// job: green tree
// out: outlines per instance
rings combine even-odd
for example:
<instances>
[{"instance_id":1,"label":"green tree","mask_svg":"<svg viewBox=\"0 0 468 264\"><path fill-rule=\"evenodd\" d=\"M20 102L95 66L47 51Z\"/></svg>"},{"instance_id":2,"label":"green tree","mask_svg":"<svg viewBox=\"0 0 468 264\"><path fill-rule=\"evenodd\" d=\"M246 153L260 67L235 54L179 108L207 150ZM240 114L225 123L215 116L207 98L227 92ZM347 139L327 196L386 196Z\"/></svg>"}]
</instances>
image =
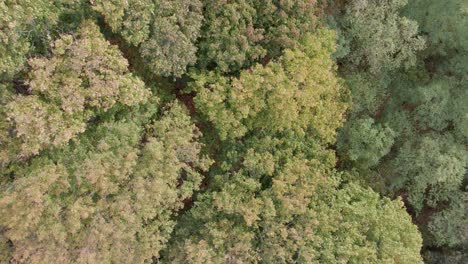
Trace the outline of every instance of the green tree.
<instances>
[{"instance_id":1,"label":"green tree","mask_svg":"<svg viewBox=\"0 0 468 264\"><path fill-rule=\"evenodd\" d=\"M466 215L468 197L466 192L454 192L451 198L450 207L447 208L438 212L433 216L428 224L428 230L433 239L427 242L436 246L463 247L468 239L468 221ZM455 264L455 261L451 262Z\"/></svg>"},{"instance_id":2,"label":"green tree","mask_svg":"<svg viewBox=\"0 0 468 264\"><path fill-rule=\"evenodd\" d=\"M208 190L198 196L194 205L181 219L163 260L168 262L209 263L338 263L342 262L359 263L422 263L419 253L422 238L400 202L383 199L373 191L353 184L345 184L338 173L333 169L336 164L335 153L326 147L335 141L335 131L343 122L342 116L346 108L347 93L336 74L331 55L334 51L335 38L332 31L321 29L317 34L306 36L296 50L289 50L276 62L271 62L265 66L258 66L251 71L241 71L239 78L228 79L215 73L197 74L193 85L198 93L195 99L197 106L207 121L213 124L222 139L216 158L222 161L212 169Z\"/></svg>"},{"instance_id":3,"label":"green tree","mask_svg":"<svg viewBox=\"0 0 468 264\"><path fill-rule=\"evenodd\" d=\"M0 61L0 80L10 80L24 68L29 55L37 53L48 53L49 44L59 33L66 32L76 27L86 12L86 8L81 7L83 0L39 0L35 1L23 0L5 0L0 3L0 54L2 54Z\"/></svg>"},{"instance_id":4,"label":"green tree","mask_svg":"<svg viewBox=\"0 0 468 264\"><path fill-rule=\"evenodd\" d=\"M195 42L198 37L203 17L201 13L202 9L202 3L198 0L192 0L188 1L184 0L171 1L163 0L133 0L127 1L97 0L93 2L95 9L103 15L105 20L115 33L119 33L131 44L139 47L142 58L147 65L155 74L166 76L173 75L178 77L184 74L188 65L193 65L196 61L196 50Z\"/></svg>"},{"instance_id":5,"label":"green tree","mask_svg":"<svg viewBox=\"0 0 468 264\"><path fill-rule=\"evenodd\" d=\"M341 156L346 158L350 161L355 163L357 167L361 166L366 168L377 165L382 157L388 154L394 142L394 138L395 134L392 129L387 126L379 124L374 124L374 119L370 118L364 118L362 119L358 119L348 122L340 134L341 139L339 139L337 146L339 151L341 152Z\"/></svg>"},{"instance_id":6,"label":"green tree","mask_svg":"<svg viewBox=\"0 0 468 264\"><path fill-rule=\"evenodd\" d=\"M133 122L114 122L101 124L94 130L87 132L61 150L53 151L32 160L30 165L22 167L15 173L13 181L6 185L0 199L1 231L2 244L9 240L9 260L14 262L29 263L58 262L69 263L103 263L122 262L143 263L159 257L159 251L165 247L175 223L173 218L184 205L184 201L192 196L193 191L197 190L202 180L200 172L208 168L211 162L200 154L201 144L197 142L200 134L181 105L174 103L165 109L162 117L149 124L145 132Z\"/></svg>"},{"instance_id":7,"label":"green tree","mask_svg":"<svg viewBox=\"0 0 468 264\"><path fill-rule=\"evenodd\" d=\"M222 72L234 72L252 65L259 61L279 57L284 49L293 48L302 36L314 30L316 25L315 1L306 0L294 1L256 1L248 0L220 1L208 0L203 2L204 12L204 21L201 31L201 36L198 45L199 49L198 60L200 67L211 69L215 68Z\"/></svg>"},{"instance_id":8,"label":"green tree","mask_svg":"<svg viewBox=\"0 0 468 264\"><path fill-rule=\"evenodd\" d=\"M351 90L353 104L348 114L349 120L339 137L338 147L342 160L350 159L351 153L358 157L376 158L374 167L369 170L361 170L368 165L368 158L355 162L340 163L344 169L359 169L356 177L362 177L363 172L373 176L371 185L390 195L402 195L424 237L425 245L431 248L437 247L440 252L447 255L446 259L460 260L467 255L457 251L467 243L463 225L467 221L462 217L466 202L466 181L465 177L467 128L466 103L466 34L463 29L466 24L466 11L461 1L409 1L408 6L405 0L387 1L361 1L352 1L344 7L342 16L336 11L334 20L344 39L340 55L341 69ZM393 131L392 141L388 141L387 147L381 149L383 137L377 136L376 123ZM439 253L426 251L427 262L445 259ZM364 127L362 120L372 116L376 124ZM363 138L371 148L363 148L357 144ZM422 49L421 35L426 39L426 48Z\"/></svg>"},{"instance_id":9,"label":"green tree","mask_svg":"<svg viewBox=\"0 0 468 264\"><path fill-rule=\"evenodd\" d=\"M256 27L256 20L258 16L256 10L253 6L250 0L224 1L208 0L203 2L204 10L204 21L198 46L199 50L198 61L201 67L206 68L215 64L220 71L227 72L231 70L237 70L265 56L266 50L262 47L261 42L264 37L264 29Z\"/></svg>"},{"instance_id":10,"label":"green tree","mask_svg":"<svg viewBox=\"0 0 468 264\"><path fill-rule=\"evenodd\" d=\"M253 1L258 14L257 19L257 23L260 27L265 29L265 46L271 58L279 56L282 50L295 47L297 41L303 37L306 33L313 32L318 24L315 10L317 6L317 0L286 0L282 1L268 0Z\"/></svg>"},{"instance_id":11,"label":"green tree","mask_svg":"<svg viewBox=\"0 0 468 264\"><path fill-rule=\"evenodd\" d=\"M345 7L345 14L340 20L342 31L346 39L348 39L351 51L345 60L349 61L350 65L363 67L375 74L385 71L397 69L402 66L407 67L414 65L416 61L416 53L424 48L424 40L418 34L418 26L416 22L400 15L398 11L407 4L407 0L393 0L389 1L367 0L354 0L349 2Z\"/></svg>"},{"instance_id":12,"label":"green tree","mask_svg":"<svg viewBox=\"0 0 468 264\"><path fill-rule=\"evenodd\" d=\"M22 69L26 60L26 56L31 48L30 38L28 36L40 34L39 31L43 30L48 24L56 23L58 18L56 13L52 10L54 5L49 1L45 1L41 0L37 1L18 1L9 0L0 2L0 54L2 54L0 61L0 79L8 79L18 72ZM51 37L45 33L42 37Z\"/></svg>"},{"instance_id":13,"label":"green tree","mask_svg":"<svg viewBox=\"0 0 468 264\"><path fill-rule=\"evenodd\" d=\"M404 144L400 150L395 160L395 171L399 173L401 178L394 182L398 188L407 183L407 189L409 193L409 202L417 211L421 210L425 204L434 207L440 202L449 199L452 193L456 192L461 186L465 175L466 155L466 150L461 146L450 136L435 136L425 136L414 141L409 141Z\"/></svg>"},{"instance_id":14,"label":"green tree","mask_svg":"<svg viewBox=\"0 0 468 264\"><path fill-rule=\"evenodd\" d=\"M461 0L455 0L444 2L433 0L426 1L420 0L413 0L408 3L404 10L404 14L418 22L421 32L426 36L428 48L424 52L432 55L447 56L451 56L456 55L462 58L466 56L462 53L466 53L468 45L467 31L465 30L468 25L468 19L465 2Z\"/></svg>"},{"instance_id":15,"label":"green tree","mask_svg":"<svg viewBox=\"0 0 468 264\"><path fill-rule=\"evenodd\" d=\"M345 76L346 86L350 89L352 102L349 113L351 118L356 118L363 115L372 116L376 115L381 110L389 96L389 87L385 80L381 80L371 74L363 72L357 73Z\"/></svg>"},{"instance_id":16,"label":"green tree","mask_svg":"<svg viewBox=\"0 0 468 264\"><path fill-rule=\"evenodd\" d=\"M193 75L195 81L191 84L191 88L196 91L195 104L208 121L212 122L222 139L232 139L243 136L249 131L258 130L270 133L292 130L303 133L309 133L328 142L333 141L336 128L341 124L344 116L334 115L346 109L346 94L341 82L334 73L335 66L330 56L334 49L334 35L332 31L322 29L311 35L306 36L301 42L301 46L293 50L286 50L284 55L276 62L272 62L265 66L257 65L251 70L242 71L239 78L229 78L213 72L207 73L203 72ZM313 123L313 128L307 128Z\"/></svg>"},{"instance_id":17,"label":"green tree","mask_svg":"<svg viewBox=\"0 0 468 264\"><path fill-rule=\"evenodd\" d=\"M132 106L146 101L150 93L145 87L143 82L127 70L128 62L122 56L117 47L111 45L103 38L97 26L90 21L86 21L80 27L76 36L66 35L53 43L52 58L32 58L29 62L31 69L28 85L30 95L19 95L7 104L7 116L14 128L16 136L22 139L21 155L37 154L40 150L49 146L62 146L78 134L84 132L88 121L92 118L106 112L115 105Z\"/></svg>"}]
</instances>

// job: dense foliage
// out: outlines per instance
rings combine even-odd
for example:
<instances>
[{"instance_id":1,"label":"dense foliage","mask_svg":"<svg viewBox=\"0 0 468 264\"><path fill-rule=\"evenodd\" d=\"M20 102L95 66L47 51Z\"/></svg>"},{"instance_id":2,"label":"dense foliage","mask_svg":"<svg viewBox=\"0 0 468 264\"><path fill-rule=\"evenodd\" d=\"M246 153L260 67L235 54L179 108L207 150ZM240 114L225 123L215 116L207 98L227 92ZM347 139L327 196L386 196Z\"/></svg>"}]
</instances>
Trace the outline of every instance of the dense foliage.
<instances>
[{"instance_id":1,"label":"dense foliage","mask_svg":"<svg viewBox=\"0 0 468 264\"><path fill-rule=\"evenodd\" d=\"M468 239L466 167L468 159L467 6L463 0L280 0L4 0L0 5L0 263L409 263L466 263Z\"/></svg>"},{"instance_id":2,"label":"dense foliage","mask_svg":"<svg viewBox=\"0 0 468 264\"><path fill-rule=\"evenodd\" d=\"M342 169L357 169L365 181L388 196L402 195L422 233L428 250L424 254L428 262L441 263L464 263L467 256L463 249L468 243L466 212L467 201L466 197L467 131L467 107L466 72L467 33L465 29L467 21L466 5L460 1L417 1L389 1L389 6L379 5L379 9L395 10L394 6L402 10L398 16L401 22L391 25L406 25L387 30L384 37L378 39L389 43L398 50L397 56L385 57L380 53L393 50L381 47L365 61L379 61L379 74L373 66L357 68L354 57L361 53L361 47L352 45L356 38L349 29L360 26L360 20L351 20L344 18L347 24L337 25L343 33L342 43L349 43L348 54L341 57L343 73L351 90L354 106L349 115L349 121L340 132L338 144L339 154L344 159ZM347 6L335 7L354 11L354 5L370 4L377 1L351 1ZM388 23L390 16L377 18L383 26ZM421 39L425 39L425 49L414 45ZM380 41L367 38L367 41L357 41L361 46L369 41L374 44ZM398 57L407 54L406 63L401 65Z\"/></svg>"}]
</instances>

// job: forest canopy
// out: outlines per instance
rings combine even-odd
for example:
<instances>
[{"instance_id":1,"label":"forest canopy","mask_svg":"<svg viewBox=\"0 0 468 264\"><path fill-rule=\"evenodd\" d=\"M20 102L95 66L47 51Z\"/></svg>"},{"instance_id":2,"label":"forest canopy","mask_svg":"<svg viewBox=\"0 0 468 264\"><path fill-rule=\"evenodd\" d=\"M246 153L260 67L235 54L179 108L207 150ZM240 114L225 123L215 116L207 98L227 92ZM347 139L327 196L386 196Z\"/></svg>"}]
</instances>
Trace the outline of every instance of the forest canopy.
<instances>
[{"instance_id":1,"label":"forest canopy","mask_svg":"<svg viewBox=\"0 0 468 264\"><path fill-rule=\"evenodd\" d=\"M0 2L0 263L401 263L466 263L468 259L467 181L468 141L468 32L468 4L461 0L141 0L4 0Z\"/></svg>"}]
</instances>

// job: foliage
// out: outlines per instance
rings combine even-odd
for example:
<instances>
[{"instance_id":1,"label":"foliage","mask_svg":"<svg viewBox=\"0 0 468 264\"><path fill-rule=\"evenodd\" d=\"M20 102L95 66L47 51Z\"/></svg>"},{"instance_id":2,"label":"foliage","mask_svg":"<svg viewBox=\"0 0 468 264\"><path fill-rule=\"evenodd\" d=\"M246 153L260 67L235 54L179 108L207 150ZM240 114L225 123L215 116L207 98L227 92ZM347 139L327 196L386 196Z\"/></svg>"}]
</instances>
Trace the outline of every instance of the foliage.
<instances>
[{"instance_id":1,"label":"foliage","mask_svg":"<svg viewBox=\"0 0 468 264\"><path fill-rule=\"evenodd\" d=\"M352 100L352 105L350 111L352 118L362 115L372 115L377 114L381 107L387 99L389 91L387 89L387 85L384 80L381 80L367 73L359 73L355 74L346 76L346 86L350 88Z\"/></svg>"},{"instance_id":2,"label":"foliage","mask_svg":"<svg viewBox=\"0 0 468 264\"><path fill-rule=\"evenodd\" d=\"M356 166L369 167L377 165L380 159L388 153L394 142L394 138L395 134L392 129L387 126L379 124L374 124L374 119L370 118L364 118L362 119L357 119L347 123L340 135L343 139L340 140L337 145L338 149L341 153L341 156L346 158L353 162L355 162Z\"/></svg>"},{"instance_id":3,"label":"foliage","mask_svg":"<svg viewBox=\"0 0 468 264\"><path fill-rule=\"evenodd\" d=\"M327 30L319 30L317 34L303 39L301 48L286 51L279 60L241 73L239 78L228 79L215 73L196 74L194 85L197 92L195 102L207 121L212 122L223 140L217 155L223 162L211 171L211 179L208 190L198 196L194 206L181 219L171 243L163 260L176 263L258 263L338 263L342 262L359 263L420 263L421 237L400 202L382 198L371 190L352 184L345 184L333 168L336 162L334 153L327 148L328 144L333 143L335 130L342 122L341 116L346 109L346 90L340 86L331 57L334 39L332 32ZM299 91L302 97L287 97ZM307 98L306 103L302 103L301 98ZM323 124L323 119L333 123Z\"/></svg>"},{"instance_id":4,"label":"foliage","mask_svg":"<svg viewBox=\"0 0 468 264\"><path fill-rule=\"evenodd\" d=\"M27 156L33 154L37 154L40 150L49 146L61 146L80 133L84 132L88 120L97 115L105 112L117 104L131 106L145 101L150 93L146 90L142 81L127 71L128 63L121 55L119 50L104 40L96 25L87 20L80 28L75 37L71 35L65 35L54 43L51 58L34 58L29 61L31 69L29 83L29 91L32 95L19 95L7 105L7 114L15 128L16 135L23 141L21 154Z\"/></svg>"},{"instance_id":5,"label":"foliage","mask_svg":"<svg viewBox=\"0 0 468 264\"><path fill-rule=\"evenodd\" d=\"M205 68L213 63L222 71L236 70L248 64L265 56L266 50L262 47L261 42L264 37L264 29L255 27L257 15L256 10L253 6L251 1L246 0L228 1L207 0L203 1L204 9L204 23L202 29L199 45L199 64Z\"/></svg>"},{"instance_id":6,"label":"foliage","mask_svg":"<svg viewBox=\"0 0 468 264\"><path fill-rule=\"evenodd\" d=\"M8 79L22 69L23 65L26 60L26 56L31 47L29 40L29 35L41 34L37 31L42 31L44 27L57 21L57 15L53 10L53 6L50 1L30 1L22 0L18 1L10 0L0 2L0 53L2 57L0 61L0 75L1 79ZM50 37L45 34L45 38Z\"/></svg>"},{"instance_id":7,"label":"foliage","mask_svg":"<svg viewBox=\"0 0 468 264\"><path fill-rule=\"evenodd\" d=\"M281 49L285 49L294 47L297 40L302 38L305 34L314 30L317 23L315 9L317 2L316 0L286 0L284 1L261 0L253 2L258 13L258 24L265 29L265 41L267 49L272 57L278 56Z\"/></svg>"},{"instance_id":8,"label":"foliage","mask_svg":"<svg viewBox=\"0 0 468 264\"><path fill-rule=\"evenodd\" d=\"M453 55L457 53L461 55L467 51L468 44L466 28L468 25L468 19L467 15L466 2L459 0L455 0L444 2L433 0L426 1L420 0L414 0L409 2L404 11L406 15L417 21L421 30L426 36L428 48L425 52L433 55L448 56Z\"/></svg>"},{"instance_id":9,"label":"foliage","mask_svg":"<svg viewBox=\"0 0 468 264\"><path fill-rule=\"evenodd\" d=\"M434 240L428 241L429 243L433 243L437 246L442 246L446 245L450 247L454 247L465 244L468 238L467 236L468 232L468 224L466 216L466 208L468 200L466 193L462 193L456 192L452 199L450 207L435 214L428 225L428 228L431 235L434 236ZM461 197L457 197L458 193Z\"/></svg>"},{"instance_id":10,"label":"foliage","mask_svg":"<svg viewBox=\"0 0 468 264\"><path fill-rule=\"evenodd\" d=\"M431 249L436 248L450 259L452 255L462 258L453 251L465 246L467 240L464 229L464 217L466 189L466 103L466 48L465 33L462 29L466 22L466 11L460 1L408 1L376 1L365 0L348 3L344 15L333 18L345 38L343 52L341 69L350 88L353 101L348 122L339 134L338 150L342 160L356 160L352 162L341 163L343 169L359 170L357 174L368 173L374 176L373 187L384 186L381 190L386 194L402 195L423 235L426 246ZM434 252L426 252L427 260L443 258ZM385 133L377 133L385 127L392 131L392 136L384 137ZM423 51L419 35L425 37L427 46ZM361 141L366 141L367 148L360 146ZM376 124L381 124L380 129L372 128ZM399 9L407 18L400 16ZM369 163L374 166L368 171ZM387 142L384 149L382 142Z\"/></svg>"},{"instance_id":11,"label":"foliage","mask_svg":"<svg viewBox=\"0 0 468 264\"><path fill-rule=\"evenodd\" d=\"M336 128L341 124L342 116L335 114L342 112L346 107L342 93L344 90L339 79L333 74L334 66L330 56L334 49L334 36L332 31L324 30L319 30L316 34L305 37L301 42L301 47L294 50L286 50L284 55L276 62L272 62L265 66L259 65L248 71L242 71L239 78L228 78L212 72L207 74L202 73L193 75L195 80L191 88L198 92L195 101L198 109L206 116L207 120L213 123L222 139L232 139L243 136L249 131L258 130L272 133L291 130L303 133L309 132L329 143L333 140ZM312 131L307 129L313 123Z\"/></svg>"},{"instance_id":12,"label":"foliage","mask_svg":"<svg viewBox=\"0 0 468 264\"><path fill-rule=\"evenodd\" d=\"M159 256L159 251L164 248L175 223L173 217L183 206L183 201L191 196L201 183L202 177L198 170L206 170L210 164L209 160L200 155L201 146L197 141L200 135L196 128L191 122L184 108L175 103L165 111L164 116L150 124L144 136L146 143L140 148L139 143L142 139L142 130L133 122L117 122L101 124L95 131L88 132L62 150L58 150L36 159L16 173L14 181L8 185L0 200L1 222L5 229L1 234L12 243L11 261L34 263L47 262L100 263L123 262L143 263Z\"/></svg>"},{"instance_id":13,"label":"foliage","mask_svg":"<svg viewBox=\"0 0 468 264\"><path fill-rule=\"evenodd\" d=\"M338 182L330 168L334 163L322 159L301 159L301 153L296 150L280 145L265 151L265 144L259 144L256 149L250 148L240 169L229 174L215 176L212 189L200 197L189 213L184 215L171 245L168 249L168 262L197 263L202 260L211 263L229 262L268 263L335 263L339 262L362 263L421 263L419 252L421 244L421 238L402 205L401 201L382 200L377 193L353 184L337 190ZM284 159L285 153L296 153L288 159ZM311 150L316 155L320 156L320 150ZM293 146L301 144L297 141ZM275 164L271 168L268 164Z\"/></svg>"},{"instance_id":14,"label":"foliage","mask_svg":"<svg viewBox=\"0 0 468 264\"><path fill-rule=\"evenodd\" d=\"M467 102L467 6L464 1L412 0L218 0L4 0L0 5L0 263L423 263L465 263L467 258L466 177L468 127Z\"/></svg>"},{"instance_id":15,"label":"foliage","mask_svg":"<svg viewBox=\"0 0 468 264\"><path fill-rule=\"evenodd\" d=\"M204 20L199 43L199 65L203 68L211 68L215 67L222 72L234 72L254 64L266 56L270 57L279 57L283 49L293 48L298 40L305 34L314 30L316 20L314 12L315 2L310 0L290 1L255 1L249 0L219 1L209 0L203 1L204 13Z\"/></svg>"},{"instance_id":16,"label":"foliage","mask_svg":"<svg viewBox=\"0 0 468 264\"><path fill-rule=\"evenodd\" d=\"M4 174L3 173L3 168L9 163L14 160L16 155L20 152L21 143L18 139L11 136L11 127L7 119L7 113L6 104L12 100L13 94L11 87L4 85L0 83L0 173ZM0 183L4 180L0 177Z\"/></svg>"},{"instance_id":17,"label":"foliage","mask_svg":"<svg viewBox=\"0 0 468 264\"><path fill-rule=\"evenodd\" d=\"M396 185L404 184L408 184L409 200L411 204L417 211L421 210L424 204L434 207L441 201L447 200L461 185L465 175L466 153L463 147L455 143L452 137L429 136L425 136L413 142L406 142L401 148L395 160L395 171L401 175L400 181L396 181Z\"/></svg>"},{"instance_id":18,"label":"foliage","mask_svg":"<svg viewBox=\"0 0 468 264\"><path fill-rule=\"evenodd\" d=\"M140 52L147 66L156 74L165 76L174 75L178 77L185 73L187 65L193 65L196 61L196 51L195 42L198 36L203 17L201 13L201 2L198 0L178 0L174 1L160 0L133 0L125 1L103 0L93 1L95 10L101 13L114 32L119 33L131 44L136 46L140 45Z\"/></svg>"},{"instance_id":19,"label":"foliage","mask_svg":"<svg viewBox=\"0 0 468 264\"><path fill-rule=\"evenodd\" d=\"M0 80L10 80L24 68L28 55L35 53L48 53L47 50L49 44L58 33L65 32L74 29L84 15L86 9L81 6L83 0L37 0L33 1L27 0L5 0L0 3L0 53L2 56L0 59ZM69 23L60 23L66 21Z\"/></svg>"},{"instance_id":20,"label":"foliage","mask_svg":"<svg viewBox=\"0 0 468 264\"><path fill-rule=\"evenodd\" d=\"M372 73L376 74L384 71L396 69L402 66L407 67L414 65L416 61L416 53L424 48L424 40L418 36L418 27L416 22L399 15L398 11L407 4L407 0L393 0L389 1L367 0L352 0L346 7L346 13L341 20L343 33L350 42L352 52L346 57L350 64L367 68Z\"/></svg>"}]
</instances>

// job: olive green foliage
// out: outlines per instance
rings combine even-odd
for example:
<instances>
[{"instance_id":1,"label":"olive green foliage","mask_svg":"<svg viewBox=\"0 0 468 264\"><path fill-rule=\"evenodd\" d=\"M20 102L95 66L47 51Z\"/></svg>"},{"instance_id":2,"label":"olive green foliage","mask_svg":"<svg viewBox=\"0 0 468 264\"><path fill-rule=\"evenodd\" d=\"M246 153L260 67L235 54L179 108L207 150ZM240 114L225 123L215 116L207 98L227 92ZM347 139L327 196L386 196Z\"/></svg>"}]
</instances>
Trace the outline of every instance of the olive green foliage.
<instances>
[{"instance_id":1,"label":"olive green foliage","mask_svg":"<svg viewBox=\"0 0 468 264\"><path fill-rule=\"evenodd\" d=\"M449 199L460 187L464 179L467 154L463 146L458 145L451 137L431 136L425 136L413 142L406 142L401 148L395 160L395 169L408 184L409 200L415 209L420 211L424 204L434 207L441 201Z\"/></svg>"},{"instance_id":2,"label":"olive green foliage","mask_svg":"<svg viewBox=\"0 0 468 264\"><path fill-rule=\"evenodd\" d=\"M374 124L374 119L370 118L365 118L359 119L347 123L340 135L343 139L339 140L338 145L337 145L342 157L344 157L355 163L357 166L370 167L378 164L379 160L389 152L394 142L394 136L395 134L391 128L378 124Z\"/></svg>"},{"instance_id":3,"label":"olive green foliage","mask_svg":"<svg viewBox=\"0 0 468 264\"><path fill-rule=\"evenodd\" d=\"M467 144L468 140L467 39L467 6L463 0L338 0L0 0L0 263L388 263L465 263L467 258Z\"/></svg>"},{"instance_id":4,"label":"olive green foliage","mask_svg":"<svg viewBox=\"0 0 468 264\"><path fill-rule=\"evenodd\" d=\"M317 160L305 160L296 158L287 162L284 167L278 168L270 175L266 174L272 181L270 188L262 188L258 180L251 176L247 167L232 175L229 179L223 178L223 186L220 190L216 189L201 198L182 222L180 229L176 231L176 243L169 248L169 261L177 263L198 263L203 260L209 263L231 262L264 263L338 263L342 262L357 263L421 263L419 252L421 244L421 238L404 209L401 201L382 200L377 193L352 184L340 190L335 190L336 184Z\"/></svg>"},{"instance_id":5,"label":"olive green foliage","mask_svg":"<svg viewBox=\"0 0 468 264\"><path fill-rule=\"evenodd\" d=\"M86 12L80 5L84 0L6 0L0 3L0 54L2 54L0 61L0 80L9 80L24 69L28 55L36 53L47 53L47 49L49 44L58 33L67 31L76 27L81 18L79 14ZM60 24L64 21L70 22L66 24ZM71 22L72 17L75 21Z\"/></svg>"},{"instance_id":6,"label":"olive green foliage","mask_svg":"<svg viewBox=\"0 0 468 264\"><path fill-rule=\"evenodd\" d=\"M410 209L423 234L425 245L438 248L443 254L428 251L424 253L428 262L446 259L461 260L465 254L455 251L467 245L466 227L466 205L467 123L466 56L466 5L460 1L409 1L405 7L406 1L351 1L342 17L335 18L338 27L348 41L348 55L342 56L343 70L353 101L348 122L339 135L338 150L342 160L352 160L341 164L346 169L352 168L362 172L372 166L371 173L376 186L386 186L380 190L387 194L404 195L406 204ZM426 39L426 47L422 49L420 35Z\"/></svg>"},{"instance_id":7,"label":"olive green foliage","mask_svg":"<svg viewBox=\"0 0 468 264\"><path fill-rule=\"evenodd\" d=\"M380 80L372 75L368 73L356 73L358 74L346 75L346 86L350 89L351 93L352 103L351 108L349 112L352 117L356 117L364 115L373 115L381 110L381 106L384 104L388 97L388 88L386 82Z\"/></svg>"},{"instance_id":8,"label":"olive green foliage","mask_svg":"<svg viewBox=\"0 0 468 264\"><path fill-rule=\"evenodd\" d=\"M48 24L56 23L58 18L55 11L54 13L52 1L42 0L35 1L19 0L7 0L0 3L0 54L2 54L0 61L0 78L2 79L11 77L22 69L26 60L26 56L31 49L30 38L34 35L41 34ZM46 33L40 37L51 38Z\"/></svg>"},{"instance_id":9,"label":"olive green foliage","mask_svg":"<svg viewBox=\"0 0 468 264\"><path fill-rule=\"evenodd\" d=\"M424 51L433 55L447 56L458 52L462 57L466 56L468 41L466 29L468 25L468 14L466 2L461 0L444 1L430 0L428 1L420 0L409 1L404 11L406 15L417 21L421 31L425 34L428 48Z\"/></svg>"},{"instance_id":10,"label":"olive green foliage","mask_svg":"<svg viewBox=\"0 0 468 264\"><path fill-rule=\"evenodd\" d=\"M201 144L196 142L200 134L187 115L186 110L179 104L175 103L166 109L163 116L150 124L145 132L134 123L130 122L104 123L95 130L88 132L62 150L51 152L47 155L32 160L30 165L16 171L15 180L8 185L0 200L0 218L4 228L3 237L11 242L11 261L29 263L110 263L114 262L135 263L142 263L160 255L159 251L164 248L175 223L173 217L183 206L183 201L191 196L200 184L202 177L198 170L206 170L211 162L200 155ZM145 137L145 145L140 145L141 137Z\"/></svg>"},{"instance_id":11,"label":"olive green foliage","mask_svg":"<svg viewBox=\"0 0 468 264\"><path fill-rule=\"evenodd\" d=\"M468 105L465 103L468 98L468 91L464 85L464 80L457 80L456 78L445 77L435 78L426 85L416 87L414 97L417 106L414 110L414 121L417 122L418 129L423 130L433 130L441 132L452 126L457 135L461 137L467 138L468 136L465 125L467 120L466 114L468 111Z\"/></svg>"},{"instance_id":12,"label":"olive green foliage","mask_svg":"<svg viewBox=\"0 0 468 264\"><path fill-rule=\"evenodd\" d=\"M385 177L390 177L389 186L391 191L404 191L408 196L408 204L415 210L416 214L424 214L425 210L435 210L433 214L428 217L427 225L422 226L428 245L447 246L455 247L463 245L467 239L466 234L462 230L465 220L461 217L457 217L457 212L463 211L467 202L462 199L466 194L465 185L467 154L465 143L467 139L466 126L467 120L466 91L462 77L453 76L449 77L438 74L431 76L419 69L416 76L402 77L392 85L396 88L383 117L386 123L400 135L396 139L394 158L390 159L389 167L383 164ZM443 224L440 220L452 214L449 222Z\"/></svg>"},{"instance_id":13,"label":"olive green foliage","mask_svg":"<svg viewBox=\"0 0 468 264\"><path fill-rule=\"evenodd\" d=\"M253 64L266 56L273 57L279 56L283 49L294 47L298 39L315 28L316 18L314 13L315 1L308 0L290 1L277 1L263 0L259 1L247 0L224 1L208 0L203 2L204 11L204 19L199 44L199 65L203 68L211 68L215 67L222 72L233 72Z\"/></svg>"},{"instance_id":14,"label":"olive green foliage","mask_svg":"<svg viewBox=\"0 0 468 264\"><path fill-rule=\"evenodd\" d=\"M213 170L209 190L198 197L194 207L183 216L164 260L174 263L338 263L342 262L359 263L421 263L419 252L421 245L421 237L402 206L402 202L383 199L373 191L353 184L340 186L340 176L334 171L335 155L326 146L334 141L336 128L342 124L342 116L346 108L346 93L335 73L334 65L330 58L334 50L334 35L332 31L321 29L313 35L305 37L297 50L287 50L279 60L241 73L239 78L229 80L213 73L194 77L197 92L196 102L207 121L213 123L223 141L220 148L224 162ZM298 92L302 97L287 97ZM307 98L307 104L302 104L301 98ZM242 131L237 134L226 133L232 131ZM225 129L227 125L235 128Z\"/></svg>"},{"instance_id":15,"label":"olive green foliage","mask_svg":"<svg viewBox=\"0 0 468 264\"><path fill-rule=\"evenodd\" d=\"M131 106L145 101L150 93L144 86L143 82L127 71L128 62L121 55L119 50L104 40L97 26L88 20L79 29L76 36L70 35L64 35L52 45L52 58L33 58L29 60L31 70L28 83L30 95L19 95L6 106L8 118L14 126L16 135L23 141L21 155L37 154L42 149L49 146L61 146L86 129L86 122L91 118L110 109L116 104Z\"/></svg>"},{"instance_id":16,"label":"olive green foliage","mask_svg":"<svg viewBox=\"0 0 468 264\"><path fill-rule=\"evenodd\" d=\"M291 50L286 50L284 55L276 62L272 62L265 66L257 65L250 70L242 71L239 78L228 78L214 72L195 74L192 88L198 92L195 101L198 108L214 125L222 139L241 137L249 131L258 130L270 133L292 130L301 133L313 133L309 136L316 136L328 143L333 141L336 128L341 124L343 117L339 114L347 107L343 102L346 96L340 80L334 74L335 66L329 55L334 51L334 35L332 31L322 29L304 38L297 49Z\"/></svg>"},{"instance_id":17,"label":"olive green foliage","mask_svg":"<svg viewBox=\"0 0 468 264\"><path fill-rule=\"evenodd\" d=\"M418 26L416 22L400 15L399 10L407 4L407 0L392 0L388 1L370 0L353 0L345 7L346 13L341 20L343 33L349 42L350 48L353 51L345 58L353 65L368 68L371 73L379 73L383 71L396 69L402 66L407 67L414 65L416 61L416 53L424 48L424 40L418 34Z\"/></svg>"},{"instance_id":18,"label":"olive green foliage","mask_svg":"<svg viewBox=\"0 0 468 264\"><path fill-rule=\"evenodd\" d=\"M450 247L455 247L459 245L464 246L468 238L468 221L466 215L466 210L468 202L468 198L466 192L464 193L457 192L452 195L452 202L450 208L439 212L434 215L428 225L429 230L434 239L428 242L438 246L446 245ZM462 197L455 197L459 195Z\"/></svg>"},{"instance_id":19,"label":"olive green foliage","mask_svg":"<svg viewBox=\"0 0 468 264\"><path fill-rule=\"evenodd\" d=\"M282 1L268 0L260 0L258 1L254 1L254 5L258 13L258 23L263 28L265 28L265 43L270 55L273 56L278 55L278 53L281 49L294 47L297 40L303 37L304 34L313 30L314 30L317 23L317 18L314 12L318 1L314 0L286 0Z\"/></svg>"},{"instance_id":20,"label":"olive green foliage","mask_svg":"<svg viewBox=\"0 0 468 264\"><path fill-rule=\"evenodd\" d=\"M188 65L193 65L196 61L196 54L197 49L194 43L199 35L200 28L203 17L201 13L202 9L202 3L198 0L179 0L175 1L159 0L132 0L126 1L104 0L92 1L95 9L103 15L106 21L115 33L119 33L132 45L139 46L142 57L149 68L158 75L168 76L169 75L181 76L185 72Z\"/></svg>"},{"instance_id":21,"label":"olive green foliage","mask_svg":"<svg viewBox=\"0 0 468 264\"><path fill-rule=\"evenodd\" d=\"M263 40L264 29L255 27L257 15L256 10L252 5L252 1L247 0L227 1L208 0L202 2L206 11L204 14L204 23L202 28L199 46L199 62L202 67L212 66L209 64L215 64L222 71L236 70L266 55L266 50L262 47L261 42Z\"/></svg>"}]
</instances>

